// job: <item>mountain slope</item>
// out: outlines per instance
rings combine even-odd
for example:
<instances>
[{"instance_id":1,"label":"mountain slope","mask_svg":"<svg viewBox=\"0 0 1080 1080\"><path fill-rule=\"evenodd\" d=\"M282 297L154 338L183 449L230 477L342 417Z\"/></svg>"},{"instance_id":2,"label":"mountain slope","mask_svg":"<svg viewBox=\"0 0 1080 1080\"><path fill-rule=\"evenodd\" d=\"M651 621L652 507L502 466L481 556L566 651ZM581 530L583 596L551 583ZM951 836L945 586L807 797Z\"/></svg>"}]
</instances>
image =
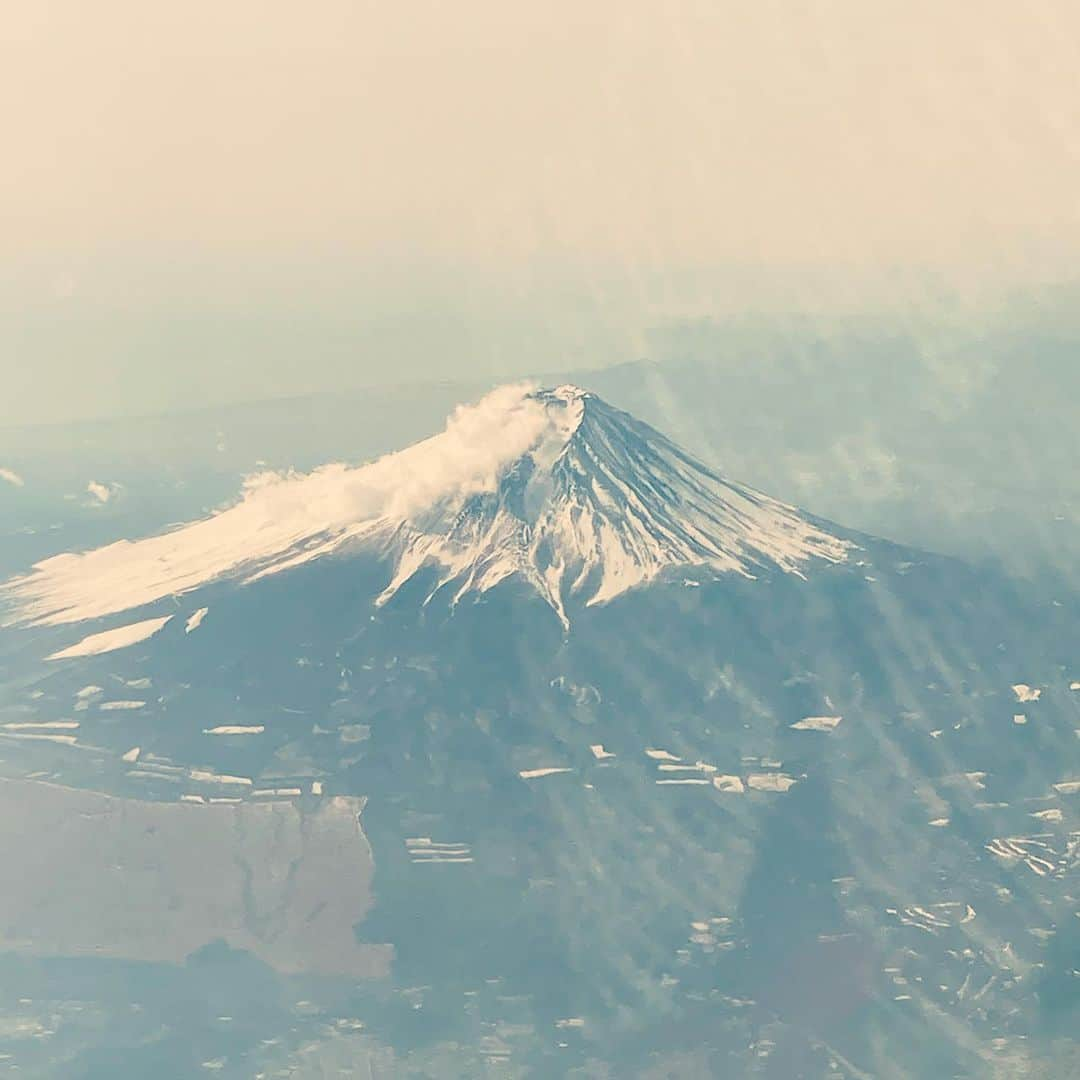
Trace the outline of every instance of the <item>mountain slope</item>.
<instances>
[{"instance_id":1,"label":"mountain slope","mask_svg":"<svg viewBox=\"0 0 1080 1080\"><path fill-rule=\"evenodd\" d=\"M183 593L227 576L250 582L324 556L364 548L382 553L392 564L390 580L378 599L383 604L423 567L438 567L436 589L453 584L455 598L486 591L512 575L525 579L567 622L567 598L600 604L673 568L697 566L749 575L764 565L799 574L810 561L839 562L849 547L783 503L727 480L682 451L660 433L575 386L549 390L506 387L454 415L441 435L363 467L328 466L308 475L254 477L237 506L160 536L48 560L8 587L23 620L56 624L109 615Z\"/></svg>"},{"instance_id":2,"label":"mountain slope","mask_svg":"<svg viewBox=\"0 0 1080 1080\"><path fill-rule=\"evenodd\" d=\"M358 520L353 470L261 482L237 507L174 533L43 566L10 589L25 621L0 636L4 769L153 800L294 800L303 807L337 795L366 798L362 824L373 850L375 907L357 928L361 941L394 947L392 974L377 993L360 991L296 1035L307 1055L337 1017L352 1015L396 1054L393 1075L889 1077L1071 1076L1047 1056L1080 1017L1074 924L1080 879L1079 669L1080 601L1046 594L981 569L809 520L686 459L658 434L575 389L505 392L428 444L360 470L381 511ZM561 601L570 633L551 614ZM67 620L107 612L75 628Z\"/></svg>"}]
</instances>

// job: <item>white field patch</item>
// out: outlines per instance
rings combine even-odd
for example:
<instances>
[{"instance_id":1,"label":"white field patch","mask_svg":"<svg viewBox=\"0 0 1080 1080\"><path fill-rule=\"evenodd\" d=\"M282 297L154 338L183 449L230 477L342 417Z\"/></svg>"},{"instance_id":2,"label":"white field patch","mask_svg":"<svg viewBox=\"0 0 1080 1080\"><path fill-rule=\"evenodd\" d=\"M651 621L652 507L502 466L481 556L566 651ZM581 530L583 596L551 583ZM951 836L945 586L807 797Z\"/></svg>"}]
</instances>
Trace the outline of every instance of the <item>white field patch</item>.
<instances>
[{"instance_id":1,"label":"white field patch","mask_svg":"<svg viewBox=\"0 0 1080 1080\"><path fill-rule=\"evenodd\" d=\"M969 904L961 900L921 905L909 905L900 909L888 909L889 913L894 914L902 925L918 928L930 934L937 934L954 926L968 924L976 918L976 910ZM906 982L897 975L894 979L900 986Z\"/></svg>"},{"instance_id":2,"label":"white field patch","mask_svg":"<svg viewBox=\"0 0 1080 1080\"><path fill-rule=\"evenodd\" d=\"M988 774L984 771L972 771L972 772L948 774L941 777L941 783L952 787L969 788L974 791L981 791L986 789L986 779Z\"/></svg>"},{"instance_id":3,"label":"white field patch","mask_svg":"<svg viewBox=\"0 0 1080 1080\"><path fill-rule=\"evenodd\" d=\"M109 502L112 498L116 491L115 486L103 483L92 479L87 485L86 492L97 505L103 505Z\"/></svg>"},{"instance_id":4,"label":"white field patch","mask_svg":"<svg viewBox=\"0 0 1080 1080\"><path fill-rule=\"evenodd\" d=\"M57 660L99 655L122 649L146 640L155 635L171 620L172 615L159 618L152 618L85 637L75 644L50 655L47 659Z\"/></svg>"},{"instance_id":5,"label":"white field patch","mask_svg":"<svg viewBox=\"0 0 1080 1080\"><path fill-rule=\"evenodd\" d=\"M0 737L16 740L51 742L66 745L75 745L77 741L74 735L45 732L10 731L0 730Z\"/></svg>"},{"instance_id":6,"label":"white field patch","mask_svg":"<svg viewBox=\"0 0 1080 1080\"><path fill-rule=\"evenodd\" d=\"M797 783L796 779L782 773L758 773L747 776L747 786L754 790L766 792L786 792Z\"/></svg>"},{"instance_id":7,"label":"white field patch","mask_svg":"<svg viewBox=\"0 0 1080 1080\"><path fill-rule=\"evenodd\" d=\"M436 841L429 837L412 837L405 840L405 845L411 861L414 865L433 864L471 864L473 860L470 846L462 842Z\"/></svg>"},{"instance_id":8,"label":"white field patch","mask_svg":"<svg viewBox=\"0 0 1080 1080\"><path fill-rule=\"evenodd\" d=\"M3 730L14 731L24 731L73 730L80 728L80 721L42 721L40 722L10 722L3 725Z\"/></svg>"},{"instance_id":9,"label":"white field patch","mask_svg":"<svg viewBox=\"0 0 1080 1080\"><path fill-rule=\"evenodd\" d=\"M104 692L102 687L95 685L87 685L76 692L75 697L77 700L84 701L100 695Z\"/></svg>"},{"instance_id":10,"label":"white field patch","mask_svg":"<svg viewBox=\"0 0 1080 1080\"><path fill-rule=\"evenodd\" d=\"M823 732L829 732L833 730L840 724L842 717L838 716L808 716L790 725L793 730L801 730Z\"/></svg>"},{"instance_id":11,"label":"white field patch","mask_svg":"<svg viewBox=\"0 0 1080 1080\"><path fill-rule=\"evenodd\" d=\"M717 772L716 766L700 761L691 764L687 763L674 764L665 762L658 765L657 768L659 772L689 773L713 773Z\"/></svg>"},{"instance_id":12,"label":"white field patch","mask_svg":"<svg viewBox=\"0 0 1080 1080\"><path fill-rule=\"evenodd\" d=\"M191 780L198 782L209 784L228 785L252 787L254 782L249 778L216 773L209 770L192 769L188 774Z\"/></svg>"},{"instance_id":13,"label":"white field patch","mask_svg":"<svg viewBox=\"0 0 1080 1080\"><path fill-rule=\"evenodd\" d=\"M995 838L985 845L988 851L1007 865L1022 864L1041 878L1056 874L1059 868L1058 856L1052 847L1041 837L1008 837L1006 838Z\"/></svg>"},{"instance_id":14,"label":"white field patch","mask_svg":"<svg viewBox=\"0 0 1080 1080\"><path fill-rule=\"evenodd\" d=\"M645 750L645 754L654 760L672 762L679 762L681 759L677 756L664 749L649 748Z\"/></svg>"},{"instance_id":15,"label":"white field patch","mask_svg":"<svg viewBox=\"0 0 1080 1080\"><path fill-rule=\"evenodd\" d=\"M733 793L740 794L745 791L745 786L741 778L737 775L724 774L713 777L712 782L713 786L719 791L726 793Z\"/></svg>"}]
</instances>

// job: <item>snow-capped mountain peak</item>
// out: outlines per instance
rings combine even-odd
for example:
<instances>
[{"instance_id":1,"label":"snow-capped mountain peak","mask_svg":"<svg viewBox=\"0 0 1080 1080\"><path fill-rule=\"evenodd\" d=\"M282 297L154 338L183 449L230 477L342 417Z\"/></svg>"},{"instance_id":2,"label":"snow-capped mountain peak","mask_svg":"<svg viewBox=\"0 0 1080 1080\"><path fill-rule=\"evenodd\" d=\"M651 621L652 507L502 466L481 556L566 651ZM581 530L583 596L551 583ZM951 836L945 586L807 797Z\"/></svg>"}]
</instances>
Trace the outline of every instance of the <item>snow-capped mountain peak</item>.
<instances>
[{"instance_id":1,"label":"snow-capped mountain peak","mask_svg":"<svg viewBox=\"0 0 1080 1080\"><path fill-rule=\"evenodd\" d=\"M391 562L390 581L377 602L384 603L420 571L435 570L435 589L452 588L454 600L486 591L513 575L530 583L568 625L567 602L602 603L673 568L695 566L752 575L756 567L773 566L797 574L812 560L841 561L848 546L782 503L721 477L650 427L577 386L502 386L474 405L457 409L441 434L359 468L332 464L305 475L263 474L248 481L239 503L207 518L159 536L47 560L6 586L23 621L62 623L127 611L231 575L244 584L330 554L372 549Z\"/></svg>"},{"instance_id":2,"label":"snow-capped mountain peak","mask_svg":"<svg viewBox=\"0 0 1080 1080\"><path fill-rule=\"evenodd\" d=\"M526 398L543 408L549 420L536 444L504 468L495 487L418 517L404 529L397 571L380 600L386 600L424 565L440 566L440 585L455 584L457 597L485 591L512 574L529 580L566 621L566 603L572 595L594 605L653 579L669 568L699 566L751 575L755 566L774 565L793 573L814 557L836 562L844 558L845 544L813 525L788 506L720 477L652 428L577 386L531 391Z\"/></svg>"}]
</instances>

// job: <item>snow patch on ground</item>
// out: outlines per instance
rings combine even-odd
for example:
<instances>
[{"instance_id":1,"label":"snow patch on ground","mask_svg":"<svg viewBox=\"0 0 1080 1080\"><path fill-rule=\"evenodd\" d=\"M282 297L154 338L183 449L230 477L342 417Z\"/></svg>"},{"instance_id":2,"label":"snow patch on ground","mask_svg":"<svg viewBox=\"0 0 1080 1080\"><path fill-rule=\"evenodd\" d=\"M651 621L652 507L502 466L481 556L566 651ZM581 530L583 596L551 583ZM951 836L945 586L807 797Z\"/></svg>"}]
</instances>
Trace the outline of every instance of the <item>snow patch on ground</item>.
<instances>
[{"instance_id":1,"label":"snow patch on ground","mask_svg":"<svg viewBox=\"0 0 1080 1080\"><path fill-rule=\"evenodd\" d=\"M199 782L226 785L253 786L253 781L249 778L215 773L209 770L202 770L192 769L189 774L191 779Z\"/></svg>"},{"instance_id":2,"label":"snow patch on ground","mask_svg":"<svg viewBox=\"0 0 1080 1080\"><path fill-rule=\"evenodd\" d=\"M76 721L43 721L41 722L15 722L5 723L2 727L6 730L72 730L80 728L80 723Z\"/></svg>"},{"instance_id":3,"label":"snow patch on ground","mask_svg":"<svg viewBox=\"0 0 1080 1080\"><path fill-rule=\"evenodd\" d=\"M793 730L809 730L823 732L831 731L837 727L843 718L839 716L811 716L802 719L790 725Z\"/></svg>"},{"instance_id":4,"label":"snow patch on ground","mask_svg":"<svg viewBox=\"0 0 1080 1080\"><path fill-rule=\"evenodd\" d=\"M719 791L726 793L743 793L745 790L745 786L741 778L736 775L719 775L712 778L712 785Z\"/></svg>"},{"instance_id":5,"label":"snow patch on ground","mask_svg":"<svg viewBox=\"0 0 1080 1080\"><path fill-rule=\"evenodd\" d=\"M777 792L785 792L797 783L796 779L781 773L750 774L747 778L747 785L752 789L760 791Z\"/></svg>"},{"instance_id":6,"label":"snow patch on ground","mask_svg":"<svg viewBox=\"0 0 1080 1080\"><path fill-rule=\"evenodd\" d=\"M71 646L50 655L47 659L56 660L98 655L124 648L148 639L160 631L170 620L173 616L167 616L160 618L152 618L110 630L90 635Z\"/></svg>"},{"instance_id":7,"label":"snow patch on ground","mask_svg":"<svg viewBox=\"0 0 1080 1080\"><path fill-rule=\"evenodd\" d=\"M91 497L97 505L103 505L110 501L116 492L115 486L102 483L97 481L91 480L87 485L86 491Z\"/></svg>"},{"instance_id":8,"label":"snow patch on ground","mask_svg":"<svg viewBox=\"0 0 1080 1080\"><path fill-rule=\"evenodd\" d=\"M645 750L646 755L655 760L677 762L682 759L672 754L666 750L650 748Z\"/></svg>"}]
</instances>

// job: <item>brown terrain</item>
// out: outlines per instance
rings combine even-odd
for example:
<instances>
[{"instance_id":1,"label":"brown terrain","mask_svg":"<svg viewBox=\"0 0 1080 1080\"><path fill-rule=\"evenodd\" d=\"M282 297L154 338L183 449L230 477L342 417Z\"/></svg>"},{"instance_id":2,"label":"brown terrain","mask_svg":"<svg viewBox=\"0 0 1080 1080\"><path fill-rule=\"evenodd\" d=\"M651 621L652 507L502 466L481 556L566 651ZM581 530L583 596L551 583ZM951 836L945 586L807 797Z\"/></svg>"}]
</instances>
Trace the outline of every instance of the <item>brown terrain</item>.
<instances>
[{"instance_id":1,"label":"brown terrain","mask_svg":"<svg viewBox=\"0 0 1080 1080\"><path fill-rule=\"evenodd\" d=\"M372 906L373 855L358 822L364 800L342 797L282 801L200 804L141 801L32 781L0 778L0 861L4 886L0 890L0 948L42 956L98 956L157 962L181 962L201 947L218 940L252 953L282 973L366 977L386 975L391 957L391 946L359 944L352 930Z\"/></svg>"}]
</instances>

